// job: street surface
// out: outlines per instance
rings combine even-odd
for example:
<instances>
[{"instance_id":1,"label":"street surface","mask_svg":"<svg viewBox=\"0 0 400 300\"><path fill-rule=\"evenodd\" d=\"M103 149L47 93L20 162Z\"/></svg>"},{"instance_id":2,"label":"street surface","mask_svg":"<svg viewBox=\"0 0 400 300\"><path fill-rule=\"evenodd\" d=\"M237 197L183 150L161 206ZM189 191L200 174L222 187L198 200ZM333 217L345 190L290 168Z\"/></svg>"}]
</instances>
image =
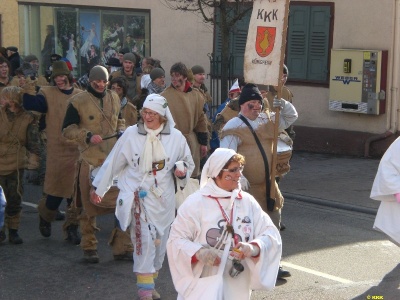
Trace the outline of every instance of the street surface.
<instances>
[{"instance_id":1,"label":"street surface","mask_svg":"<svg viewBox=\"0 0 400 300\"><path fill-rule=\"evenodd\" d=\"M282 265L293 274L291 278L277 281L277 287L272 291L255 291L251 299L396 299L400 299L400 249L389 241L384 234L372 230L374 215L312 204L287 198L283 212L283 220L288 228L282 232L283 246L283 254ZM102 230L98 233L100 264L87 264L83 262L81 249L64 241L62 237L62 221L53 222L53 235L49 238L45 238L40 235L38 228L38 216L35 206L40 198L41 187L26 184L20 236L25 240L23 245L10 245L7 240L0 245L0 299L136 299L135 277L132 272L132 262L114 261L110 247L106 244L113 225L113 217L109 215L98 218L98 225ZM176 299L176 295L169 272L166 260L155 287L161 294L163 300Z\"/></svg>"}]
</instances>

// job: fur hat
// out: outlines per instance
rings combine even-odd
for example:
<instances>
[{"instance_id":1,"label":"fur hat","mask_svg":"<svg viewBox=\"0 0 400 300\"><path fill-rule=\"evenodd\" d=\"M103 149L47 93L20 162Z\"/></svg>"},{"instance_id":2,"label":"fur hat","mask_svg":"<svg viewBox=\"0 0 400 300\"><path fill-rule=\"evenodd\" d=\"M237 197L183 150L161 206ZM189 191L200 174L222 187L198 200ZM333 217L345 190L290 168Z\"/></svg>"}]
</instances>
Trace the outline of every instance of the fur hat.
<instances>
[{"instance_id":1,"label":"fur hat","mask_svg":"<svg viewBox=\"0 0 400 300\"><path fill-rule=\"evenodd\" d=\"M205 71L203 67L199 65L196 65L191 68L193 75L205 73Z\"/></svg>"},{"instance_id":2,"label":"fur hat","mask_svg":"<svg viewBox=\"0 0 400 300\"><path fill-rule=\"evenodd\" d=\"M89 82L91 82L95 80L101 80L108 81L108 79L109 75L107 69L104 67L99 65L95 65L90 71L89 76Z\"/></svg>"},{"instance_id":3,"label":"fur hat","mask_svg":"<svg viewBox=\"0 0 400 300\"><path fill-rule=\"evenodd\" d=\"M165 73L163 69L159 68L154 68L150 73L150 77L153 82L156 79L163 77L165 77Z\"/></svg>"},{"instance_id":4,"label":"fur hat","mask_svg":"<svg viewBox=\"0 0 400 300\"><path fill-rule=\"evenodd\" d=\"M54 61L52 65L52 78L53 78L60 75L69 75L70 73L70 71L65 61Z\"/></svg>"},{"instance_id":5,"label":"fur hat","mask_svg":"<svg viewBox=\"0 0 400 300\"><path fill-rule=\"evenodd\" d=\"M123 56L123 61L130 61L134 63L132 64L136 64L136 57L133 53L129 52L130 53L125 53Z\"/></svg>"},{"instance_id":6,"label":"fur hat","mask_svg":"<svg viewBox=\"0 0 400 300\"><path fill-rule=\"evenodd\" d=\"M25 62L29 63L35 60L38 60L37 56L36 56L32 54L31 55L27 55L24 59L24 63Z\"/></svg>"},{"instance_id":7,"label":"fur hat","mask_svg":"<svg viewBox=\"0 0 400 300\"><path fill-rule=\"evenodd\" d=\"M263 99L260 91L256 85L251 83L247 83L242 89L241 93L239 97L239 105L241 105L247 102L247 101L256 100L262 101L262 99Z\"/></svg>"},{"instance_id":8,"label":"fur hat","mask_svg":"<svg viewBox=\"0 0 400 300\"><path fill-rule=\"evenodd\" d=\"M36 76L36 74L35 70L34 70L29 62L24 62L20 68L19 68L22 72L25 77L32 76Z\"/></svg>"}]
</instances>

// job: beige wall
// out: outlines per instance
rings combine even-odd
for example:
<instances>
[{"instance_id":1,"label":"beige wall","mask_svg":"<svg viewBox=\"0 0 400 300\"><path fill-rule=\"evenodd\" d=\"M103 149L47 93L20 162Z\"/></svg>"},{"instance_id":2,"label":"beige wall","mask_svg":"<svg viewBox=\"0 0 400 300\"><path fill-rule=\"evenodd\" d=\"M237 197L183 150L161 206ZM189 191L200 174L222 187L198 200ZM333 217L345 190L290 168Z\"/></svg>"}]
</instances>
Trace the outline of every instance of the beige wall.
<instances>
[{"instance_id":1,"label":"beige wall","mask_svg":"<svg viewBox=\"0 0 400 300\"><path fill-rule=\"evenodd\" d=\"M2 22L1 26L2 32L1 31L2 39L1 44L3 47L14 46L19 46L18 22L18 4L16 0L0 0L0 13L2 17Z\"/></svg>"},{"instance_id":2,"label":"beige wall","mask_svg":"<svg viewBox=\"0 0 400 300\"><path fill-rule=\"evenodd\" d=\"M392 65L393 30L394 4L394 0L355 0L349 1L338 0L334 1L308 1L311 2L334 2L334 20L333 49L345 48L389 50L389 57L388 66ZM294 94L294 103L299 113L299 118L296 122L296 125L314 127L348 130L375 133L382 133L389 129L389 113L380 116L331 111L328 109L329 97L329 88L317 87L309 87L289 84L288 86ZM389 66L388 75L388 82L386 92L387 99L392 96L390 92L391 86L390 81L392 70ZM291 0L292 5L297 0Z\"/></svg>"}]
</instances>

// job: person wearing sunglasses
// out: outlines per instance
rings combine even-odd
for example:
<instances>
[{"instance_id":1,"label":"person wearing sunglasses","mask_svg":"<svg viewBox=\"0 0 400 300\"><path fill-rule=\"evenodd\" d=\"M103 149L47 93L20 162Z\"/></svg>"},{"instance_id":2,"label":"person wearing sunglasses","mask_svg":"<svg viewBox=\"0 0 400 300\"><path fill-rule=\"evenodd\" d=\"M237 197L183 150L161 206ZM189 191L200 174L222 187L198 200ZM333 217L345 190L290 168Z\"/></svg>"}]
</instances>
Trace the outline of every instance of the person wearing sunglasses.
<instances>
[{"instance_id":1,"label":"person wearing sunglasses","mask_svg":"<svg viewBox=\"0 0 400 300\"><path fill-rule=\"evenodd\" d=\"M178 293L178 299L250 299L252 290L271 290L275 285L281 255L282 247L280 234L268 215L261 208L253 196L246 192L242 191L240 181L245 162L244 156L230 149L218 148L210 156L203 167L199 190L188 197L178 209L177 216L172 226L167 245L168 260L174 285Z\"/></svg>"}]
</instances>

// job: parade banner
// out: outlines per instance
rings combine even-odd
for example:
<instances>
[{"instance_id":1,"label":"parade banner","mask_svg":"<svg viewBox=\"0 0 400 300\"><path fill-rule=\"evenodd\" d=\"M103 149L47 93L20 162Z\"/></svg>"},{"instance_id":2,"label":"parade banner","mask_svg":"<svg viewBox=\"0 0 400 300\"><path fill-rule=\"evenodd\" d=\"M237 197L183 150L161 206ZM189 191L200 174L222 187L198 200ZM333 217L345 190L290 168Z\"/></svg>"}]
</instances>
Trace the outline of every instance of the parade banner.
<instances>
[{"instance_id":1,"label":"parade banner","mask_svg":"<svg viewBox=\"0 0 400 300\"><path fill-rule=\"evenodd\" d=\"M278 86L279 82L280 74L282 68L286 43L286 33L287 25L289 0L254 0L253 5L253 9L250 21L246 46L244 60L244 73L245 81L257 84L270 85Z\"/></svg>"}]
</instances>

